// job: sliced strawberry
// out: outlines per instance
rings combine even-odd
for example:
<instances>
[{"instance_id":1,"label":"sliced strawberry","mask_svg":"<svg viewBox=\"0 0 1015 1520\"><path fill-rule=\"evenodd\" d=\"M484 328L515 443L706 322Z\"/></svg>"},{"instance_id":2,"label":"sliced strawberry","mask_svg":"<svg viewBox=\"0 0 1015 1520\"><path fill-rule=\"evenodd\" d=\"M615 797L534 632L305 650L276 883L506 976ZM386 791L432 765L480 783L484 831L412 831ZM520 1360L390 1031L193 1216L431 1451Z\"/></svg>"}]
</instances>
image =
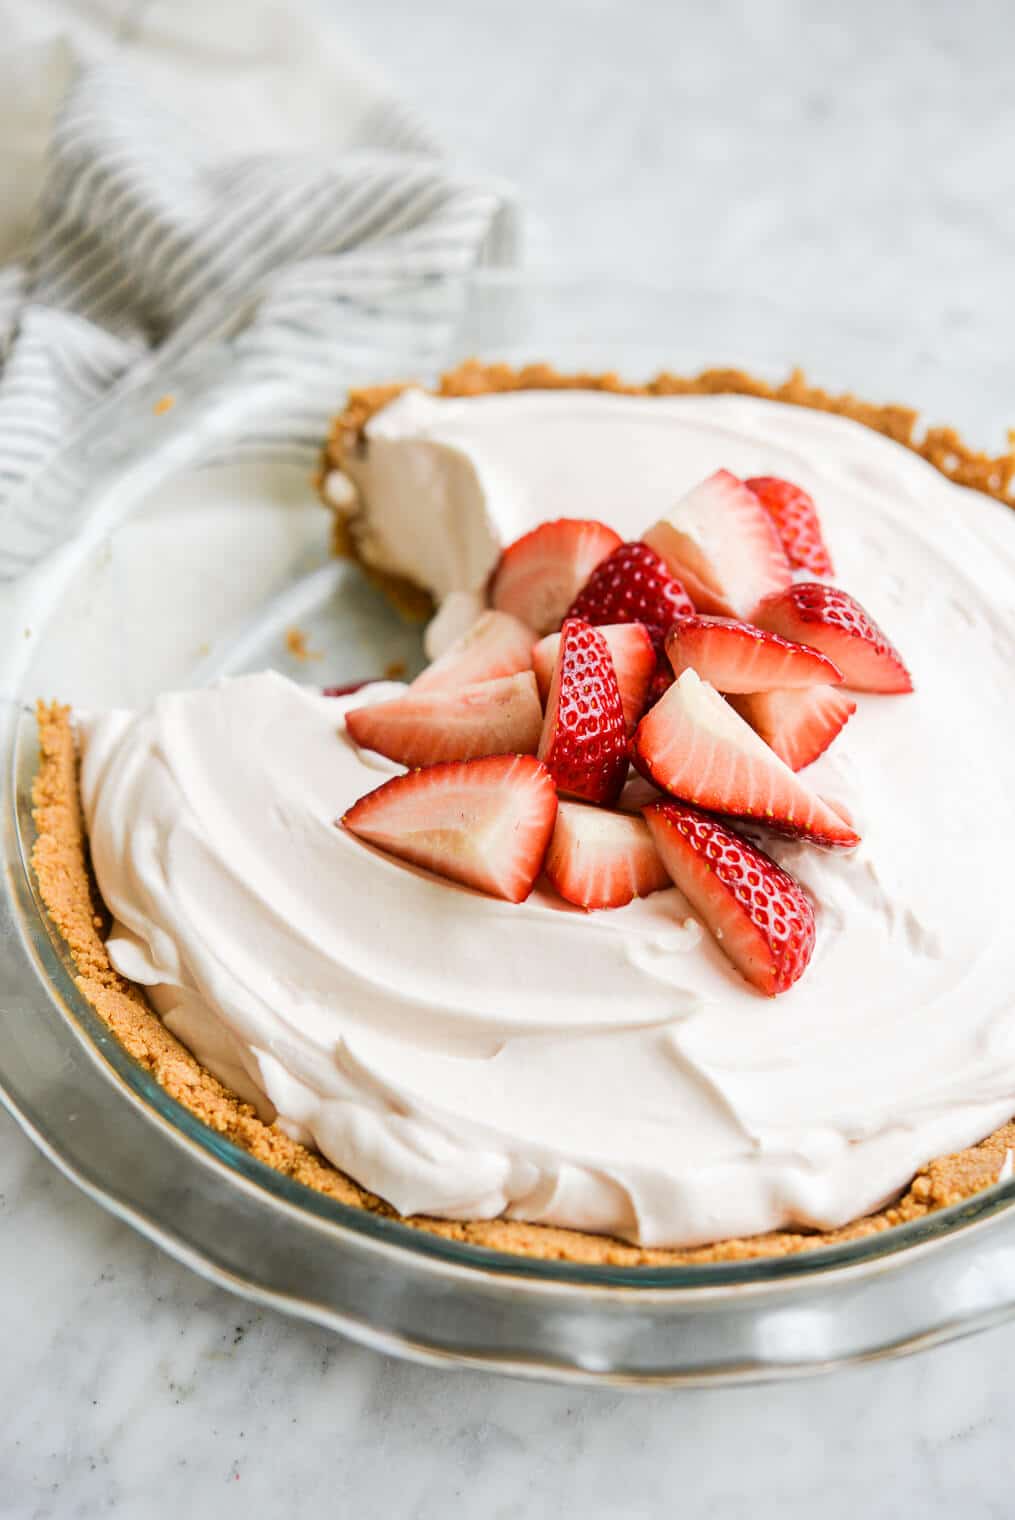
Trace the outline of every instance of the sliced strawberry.
<instances>
[{"instance_id":1,"label":"sliced strawberry","mask_svg":"<svg viewBox=\"0 0 1015 1520\"><path fill-rule=\"evenodd\" d=\"M575 596L599 563L617 548L622 541L612 529L595 520L560 519L545 523L518 539L504 550L491 584L491 602L496 609L513 614L541 636L559 628Z\"/></svg>"},{"instance_id":2,"label":"sliced strawberry","mask_svg":"<svg viewBox=\"0 0 1015 1520\"><path fill-rule=\"evenodd\" d=\"M659 853L674 882L713 934L724 952L749 983L770 996L786 991L802 974L810 960L816 939L812 907L796 881L767 855L716 820L684 804L668 801L646 806L644 815Z\"/></svg>"},{"instance_id":3,"label":"sliced strawberry","mask_svg":"<svg viewBox=\"0 0 1015 1520\"><path fill-rule=\"evenodd\" d=\"M627 741L621 697L609 649L601 633L579 619L566 619L561 631L559 651L553 673L538 753L553 775L561 792L598 804L612 805L621 791L628 769Z\"/></svg>"},{"instance_id":4,"label":"sliced strawberry","mask_svg":"<svg viewBox=\"0 0 1015 1520\"><path fill-rule=\"evenodd\" d=\"M754 493L773 519L790 565L808 570L814 575L834 575L831 558L823 539L816 508L812 497L799 486L777 477L748 478L744 483Z\"/></svg>"},{"instance_id":5,"label":"sliced strawberry","mask_svg":"<svg viewBox=\"0 0 1015 1520\"><path fill-rule=\"evenodd\" d=\"M637 541L621 544L596 568L571 605L568 615L581 618L595 626L640 622L647 628L660 653L665 635L678 619L694 612L694 606L681 582L672 574L658 554L646 544Z\"/></svg>"},{"instance_id":6,"label":"sliced strawberry","mask_svg":"<svg viewBox=\"0 0 1015 1520\"><path fill-rule=\"evenodd\" d=\"M535 636L529 627L506 612L491 610L483 613L471 627L413 681L412 688L415 692L447 690L512 675L532 668L531 652Z\"/></svg>"},{"instance_id":7,"label":"sliced strawberry","mask_svg":"<svg viewBox=\"0 0 1015 1520\"><path fill-rule=\"evenodd\" d=\"M855 690L888 693L905 693L913 690L912 679L900 655L878 626L855 599L837 588L816 582L801 582L766 600L756 614L757 624L787 638L819 650L840 668L845 686Z\"/></svg>"},{"instance_id":8,"label":"sliced strawberry","mask_svg":"<svg viewBox=\"0 0 1015 1520\"><path fill-rule=\"evenodd\" d=\"M346 726L356 745L374 751L410 768L448 761L466 761L489 755L536 753L542 726L542 711L532 670L450 691L428 691L420 693L411 688L402 697L354 709L346 714Z\"/></svg>"},{"instance_id":9,"label":"sliced strawberry","mask_svg":"<svg viewBox=\"0 0 1015 1520\"><path fill-rule=\"evenodd\" d=\"M731 704L787 765L795 772L814 762L829 746L855 711L857 706L842 689L828 685L816 685L802 690L774 690L730 697Z\"/></svg>"},{"instance_id":10,"label":"sliced strawberry","mask_svg":"<svg viewBox=\"0 0 1015 1520\"><path fill-rule=\"evenodd\" d=\"M605 626L599 629L609 649L620 693L627 734L632 734L647 705L649 687L655 673L657 661L654 645L648 630L640 622Z\"/></svg>"},{"instance_id":11,"label":"sliced strawberry","mask_svg":"<svg viewBox=\"0 0 1015 1520\"><path fill-rule=\"evenodd\" d=\"M673 669L678 676L687 668L695 669L700 677L724 693L751 693L780 688L797 688L819 683L835 684L841 681L841 674L833 663L815 650L794 643L752 625L721 617L699 616L683 621L672 629L667 640L666 651Z\"/></svg>"},{"instance_id":12,"label":"sliced strawberry","mask_svg":"<svg viewBox=\"0 0 1015 1520\"><path fill-rule=\"evenodd\" d=\"M668 793L712 811L757 820L782 831L800 835L821 844L851 847L859 844L859 836L831 806L809 789L715 690L688 669L640 722L633 742L643 773Z\"/></svg>"},{"instance_id":13,"label":"sliced strawberry","mask_svg":"<svg viewBox=\"0 0 1015 1520\"><path fill-rule=\"evenodd\" d=\"M533 757L513 755L434 765L393 778L355 803L341 820L342 826L369 844L410 863L507 901L518 902L527 897L542 867L556 817L557 797L553 781L544 765Z\"/></svg>"},{"instance_id":14,"label":"sliced strawberry","mask_svg":"<svg viewBox=\"0 0 1015 1520\"><path fill-rule=\"evenodd\" d=\"M648 690L656 668L656 656L652 641L643 624L636 623L599 626L599 631L607 643L618 682L628 735L632 733L646 707ZM560 634L550 634L538 643L532 651L533 666L541 698L545 701L548 694L560 641Z\"/></svg>"},{"instance_id":15,"label":"sliced strawberry","mask_svg":"<svg viewBox=\"0 0 1015 1520\"><path fill-rule=\"evenodd\" d=\"M750 620L760 601L788 585L792 574L774 523L755 495L729 471L719 469L686 496L642 537L663 559L673 574L680 578L698 611Z\"/></svg>"},{"instance_id":16,"label":"sliced strawberry","mask_svg":"<svg viewBox=\"0 0 1015 1520\"><path fill-rule=\"evenodd\" d=\"M560 896L586 910L616 908L670 885L670 878L659 857L643 818L562 801L543 869Z\"/></svg>"}]
</instances>

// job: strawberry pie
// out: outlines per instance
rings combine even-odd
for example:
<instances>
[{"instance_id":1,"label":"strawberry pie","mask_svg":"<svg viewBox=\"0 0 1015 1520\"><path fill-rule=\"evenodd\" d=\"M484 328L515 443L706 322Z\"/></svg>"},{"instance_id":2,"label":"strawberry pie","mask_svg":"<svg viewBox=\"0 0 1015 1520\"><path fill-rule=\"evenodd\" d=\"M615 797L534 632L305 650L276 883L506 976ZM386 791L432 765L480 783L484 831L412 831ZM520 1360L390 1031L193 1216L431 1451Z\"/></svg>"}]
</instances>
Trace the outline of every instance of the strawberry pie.
<instances>
[{"instance_id":1,"label":"strawberry pie","mask_svg":"<svg viewBox=\"0 0 1015 1520\"><path fill-rule=\"evenodd\" d=\"M884 1229L996 1182L1015 1141L1015 949L1001 908L1015 809L1004 774L1014 735L1007 691L1013 648L1015 524L988 494L1006 497L1011 461L974 480L976 460L953 445L948 464L982 491L964 490L920 457L899 413L808 394L775 399L747 380L640 391L606 380L466 367L435 393L395 385L353 395L334 427L320 481L341 543L402 606L428 610L427 666L415 680L320 692L267 672L161 698L149 709L78 716L44 709L36 863L43 892L100 1010L135 1043L183 1103L263 1160L332 1195L462 1240L554 1258L652 1263L781 1253ZM70 794L72 736L80 745L80 804L104 926L100 941L67 899L78 797Z\"/></svg>"}]
</instances>

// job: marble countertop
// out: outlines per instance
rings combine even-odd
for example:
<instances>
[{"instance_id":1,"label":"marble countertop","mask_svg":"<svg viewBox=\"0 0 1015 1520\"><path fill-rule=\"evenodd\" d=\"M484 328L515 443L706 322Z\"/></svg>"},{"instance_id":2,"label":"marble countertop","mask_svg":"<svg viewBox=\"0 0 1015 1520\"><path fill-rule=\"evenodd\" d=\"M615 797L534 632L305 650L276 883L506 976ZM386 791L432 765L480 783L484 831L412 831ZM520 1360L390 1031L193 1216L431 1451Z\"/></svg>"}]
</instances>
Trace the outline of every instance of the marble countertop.
<instances>
[{"instance_id":1,"label":"marble countertop","mask_svg":"<svg viewBox=\"0 0 1015 1520\"><path fill-rule=\"evenodd\" d=\"M724 1520L767 1516L1007 1517L1015 1484L1015 1411L1009 1389L1015 1325L908 1360L772 1387L627 1396L527 1385L399 1365L312 1327L252 1308L192 1275L79 1194L0 1116L0 1518L265 1514L524 1517L578 1512L593 1517L649 1517L674 1511ZM1009 188L1015 109L1009 66L1015 18L1005 0L960 9L947 0L857 0L850 8L777 0L709 5L518 0L508 8L437 0L418 10L398 0L357 7L330 4L467 164L514 180L533 212L530 257L557 267L640 268L668 279L816 306L841 289L843 306L881 328L920 334L929 312L940 344L926 361L997 364L996 313L1009 309L1015 235Z\"/></svg>"}]
</instances>

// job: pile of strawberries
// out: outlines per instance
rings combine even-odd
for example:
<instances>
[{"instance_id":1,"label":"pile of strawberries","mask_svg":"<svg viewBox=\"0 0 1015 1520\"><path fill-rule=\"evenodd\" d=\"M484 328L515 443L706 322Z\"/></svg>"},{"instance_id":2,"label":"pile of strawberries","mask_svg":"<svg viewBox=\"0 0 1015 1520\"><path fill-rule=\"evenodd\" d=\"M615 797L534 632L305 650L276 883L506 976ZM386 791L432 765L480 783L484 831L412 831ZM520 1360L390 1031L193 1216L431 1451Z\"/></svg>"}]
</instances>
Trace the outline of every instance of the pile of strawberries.
<instances>
[{"instance_id":1,"label":"pile of strawberries","mask_svg":"<svg viewBox=\"0 0 1015 1520\"><path fill-rule=\"evenodd\" d=\"M797 774L828 747L856 709L846 690L899 694L913 688L901 657L857 601L825 581L794 581L794 570L829 577L833 572L813 502L798 486L770 477L741 481L723 469L700 484L637 542L625 543L601 522L567 519L545 523L506 548L490 582L490 610L397 699L352 709L345 720L351 740L410 768L358 801L340 821L361 840L415 865L513 903L525 899L542 872L562 898L584 909L614 908L674 883L745 978L768 995L784 991L803 973L814 947L814 912L796 881L727 822L738 818L827 847L855 848L860 838L842 810L821 797Z\"/></svg>"}]
</instances>

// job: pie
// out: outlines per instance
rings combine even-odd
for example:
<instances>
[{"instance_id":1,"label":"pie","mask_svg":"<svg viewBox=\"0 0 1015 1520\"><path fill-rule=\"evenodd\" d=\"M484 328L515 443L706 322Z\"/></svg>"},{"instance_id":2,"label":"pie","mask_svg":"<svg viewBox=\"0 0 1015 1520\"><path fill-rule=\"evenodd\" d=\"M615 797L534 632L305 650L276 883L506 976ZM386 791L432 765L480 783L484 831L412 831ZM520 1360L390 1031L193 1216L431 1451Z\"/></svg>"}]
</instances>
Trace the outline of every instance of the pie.
<instances>
[{"instance_id":1,"label":"pie","mask_svg":"<svg viewBox=\"0 0 1015 1520\"><path fill-rule=\"evenodd\" d=\"M455 1240L552 1259L650 1265L779 1255L869 1235L969 1196L1008 1174L1015 1137L1015 948L1007 937L1004 898L1015 820L1007 779L1012 633L1015 457L979 457L943 429L918 435L914 414L819 394L795 376L777 391L727 372L630 388L613 379L466 365L436 393L394 385L352 394L332 429L320 478L338 540L406 611L429 613L429 667L417 681L328 695L266 673L162 698L148 711L75 716L57 704L41 708L34 862L42 896L87 996L133 1055L198 1117L261 1160L314 1189Z\"/></svg>"}]
</instances>

